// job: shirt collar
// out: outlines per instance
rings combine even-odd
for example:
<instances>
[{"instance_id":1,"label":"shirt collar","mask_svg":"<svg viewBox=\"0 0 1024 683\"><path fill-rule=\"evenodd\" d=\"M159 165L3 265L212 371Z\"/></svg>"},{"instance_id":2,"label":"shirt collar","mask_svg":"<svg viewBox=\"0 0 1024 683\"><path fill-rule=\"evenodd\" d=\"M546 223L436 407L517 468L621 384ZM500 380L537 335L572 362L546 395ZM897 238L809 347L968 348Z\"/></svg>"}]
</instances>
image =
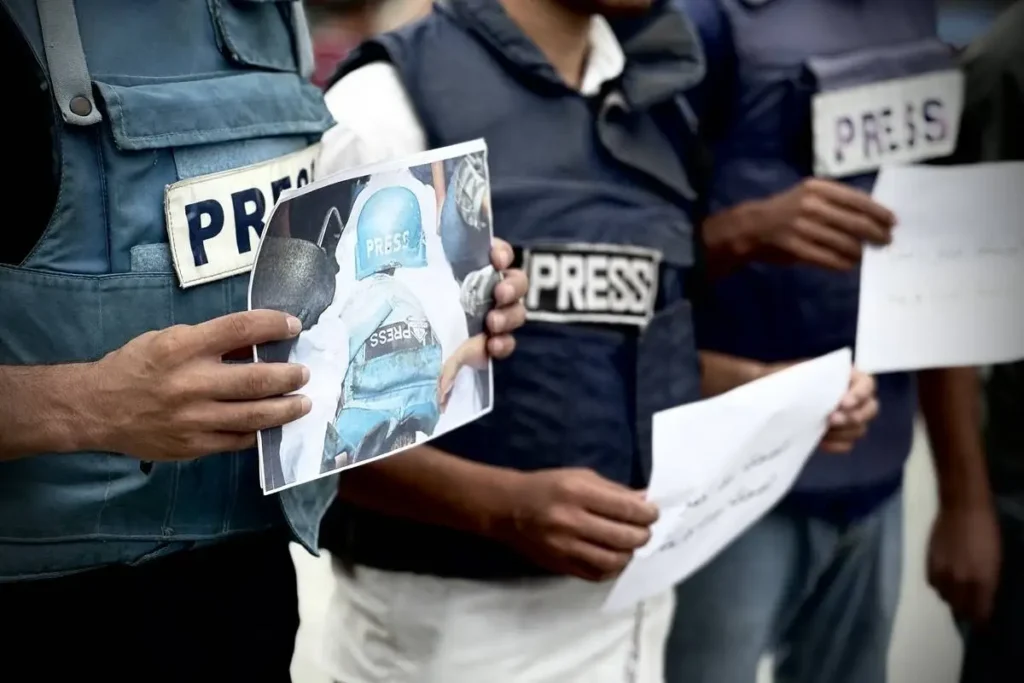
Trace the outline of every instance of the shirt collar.
<instances>
[{"instance_id":1,"label":"shirt collar","mask_svg":"<svg viewBox=\"0 0 1024 683\"><path fill-rule=\"evenodd\" d=\"M581 94L588 96L596 95L604 84L617 78L624 72L626 60L622 47L607 20L601 16L595 15L591 21L589 41L590 45L580 89Z\"/></svg>"}]
</instances>

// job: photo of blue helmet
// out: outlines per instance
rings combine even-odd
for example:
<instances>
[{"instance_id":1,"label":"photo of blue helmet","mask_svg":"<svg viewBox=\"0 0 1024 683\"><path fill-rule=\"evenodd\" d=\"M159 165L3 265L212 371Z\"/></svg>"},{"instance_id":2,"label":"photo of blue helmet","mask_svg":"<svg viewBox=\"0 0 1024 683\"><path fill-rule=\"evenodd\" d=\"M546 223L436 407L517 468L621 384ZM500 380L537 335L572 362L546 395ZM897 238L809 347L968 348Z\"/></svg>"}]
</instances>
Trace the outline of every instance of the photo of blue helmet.
<instances>
[{"instance_id":1,"label":"photo of blue helmet","mask_svg":"<svg viewBox=\"0 0 1024 683\"><path fill-rule=\"evenodd\" d=\"M487 193L487 180L483 157L471 155L460 160L451 175L441 213L441 239L445 256L451 265L456 279L462 281L469 273L486 266L489 262L490 229L489 220L482 207Z\"/></svg>"},{"instance_id":2,"label":"photo of blue helmet","mask_svg":"<svg viewBox=\"0 0 1024 683\"><path fill-rule=\"evenodd\" d=\"M366 200L358 216L356 228L356 280L362 280L375 274L403 267L418 268L427 266L426 245L419 200L409 188L392 186L377 190Z\"/></svg>"}]
</instances>

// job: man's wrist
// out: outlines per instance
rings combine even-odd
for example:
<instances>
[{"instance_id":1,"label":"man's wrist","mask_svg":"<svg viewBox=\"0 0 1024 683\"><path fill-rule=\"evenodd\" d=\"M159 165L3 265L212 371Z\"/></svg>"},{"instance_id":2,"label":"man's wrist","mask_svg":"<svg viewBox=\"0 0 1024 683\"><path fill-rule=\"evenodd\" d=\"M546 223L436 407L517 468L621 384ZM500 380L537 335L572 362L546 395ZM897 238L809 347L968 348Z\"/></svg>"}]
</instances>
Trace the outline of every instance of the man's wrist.
<instances>
[{"instance_id":1,"label":"man's wrist","mask_svg":"<svg viewBox=\"0 0 1024 683\"><path fill-rule=\"evenodd\" d=\"M54 435L58 453L71 453L86 451L108 451L103 432L104 420L99 414L103 402L101 398L100 374L101 370L96 362L58 366L53 370L61 372L55 383L59 386L61 397L55 407L57 413L55 421L57 428Z\"/></svg>"},{"instance_id":2,"label":"man's wrist","mask_svg":"<svg viewBox=\"0 0 1024 683\"><path fill-rule=\"evenodd\" d=\"M703 223L703 240L711 260L721 260L731 263L744 263L755 258L761 247L761 237L765 223L764 203L760 201L748 201L710 216Z\"/></svg>"},{"instance_id":3,"label":"man's wrist","mask_svg":"<svg viewBox=\"0 0 1024 683\"><path fill-rule=\"evenodd\" d=\"M522 499L522 487L526 485L529 475L521 471L496 467L486 494L480 498L483 504L478 520L477 534L484 537L504 543L518 528L517 515L518 501Z\"/></svg>"},{"instance_id":4,"label":"man's wrist","mask_svg":"<svg viewBox=\"0 0 1024 683\"><path fill-rule=\"evenodd\" d=\"M99 372L95 364L81 363L44 366L9 366L0 368L0 414L3 424L3 433L0 437L0 458L5 459L26 457L50 453L73 453L85 450L104 450L100 431L103 420L99 418L101 403L96 395Z\"/></svg>"},{"instance_id":5,"label":"man's wrist","mask_svg":"<svg viewBox=\"0 0 1024 683\"><path fill-rule=\"evenodd\" d=\"M980 453L972 456L955 459L948 459L940 465L937 462L937 476L940 507L945 510L954 510L967 511L980 509L985 510L991 509L994 502L986 469L983 464L984 460Z\"/></svg>"}]
</instances>

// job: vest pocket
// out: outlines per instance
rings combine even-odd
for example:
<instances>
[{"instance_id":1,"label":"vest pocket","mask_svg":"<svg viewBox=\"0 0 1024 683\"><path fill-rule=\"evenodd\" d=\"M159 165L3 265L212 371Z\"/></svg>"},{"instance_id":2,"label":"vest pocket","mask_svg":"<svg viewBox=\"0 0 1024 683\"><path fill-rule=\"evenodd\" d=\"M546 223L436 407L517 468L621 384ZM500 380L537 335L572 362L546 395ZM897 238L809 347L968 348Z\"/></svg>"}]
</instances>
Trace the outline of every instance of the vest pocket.
<instances>
[{"instance_id":1,"label":"vest pocket","mask_svg":"<svg viewBox=\"0 0 1024 683\"><path fill-rule=\"evenodd\" d=\"M284 74L246 73L195 81L160 82L129 86L103 82L95 83L105 104L115 145L119 150L130 151L178 147L288 135L319 135L332 125L333 121L319 91L298 77Z\"/></svg>"},{"instance_id":2,"label":"vest pocket","mask_svg":"<svg viewBox=\"0 0 1024 683\"><path fill-rule=\"evenodd\" d=\"M288 0L208 0L220 49L229 60L241 66L262 68L277 71L296 72L300 69L294 48L298 43L292 24L292 14L295 3Z\"/></svg>"},{"instance_id":3,"label":"vest pocket","mask_svg":"<svg viewBox=\"0 0 1024 683\"><path fill-rule=\"evenodd\" d=\"M227 519L235 517L226 493L236 486L238 463L222 457L173 466L157 466L149 476L140 472L137 459L105 453L78 453L70 455L44 455L0 464L0 540L162 539L181 534L209 536L221 533ZM171 273L147 272L94 276L73 275L0 267L0 320L4 320L4 332L0 337L0 365L53 364L96 360L141 334L181 323L198 323L225 313L244 299L245 279L235 278L193 290L181 291ZM251 476L253 493L238 508L238 517L266 506L255 491L255 473ZM136 250L136 259L154 261L139 270L158 270L159 248Z\"/></svg>"},{"instance_id":4,"label":"vest pocket","mask_svg":"<svg viewBox=\"0 0 1024 683\"><path fill-rule=\"evenodd\" d=\"M110 232L110 272L126 272L130 266L130 251L138 245L172 241L177 265L192 264L181 273L184 284L195 284L228 274L246 272L266 216L281 191L310 181L315 161L315 150L299 153L333 123L318 90L291 73L248 73L189 81L124 84L100 82L96 85L106 107L111 136L104 153L111 198L107 210ZM242 169L279 159L251 172ZM175 184L194 179L186 188Z\"/></svg>"}]
</instances>

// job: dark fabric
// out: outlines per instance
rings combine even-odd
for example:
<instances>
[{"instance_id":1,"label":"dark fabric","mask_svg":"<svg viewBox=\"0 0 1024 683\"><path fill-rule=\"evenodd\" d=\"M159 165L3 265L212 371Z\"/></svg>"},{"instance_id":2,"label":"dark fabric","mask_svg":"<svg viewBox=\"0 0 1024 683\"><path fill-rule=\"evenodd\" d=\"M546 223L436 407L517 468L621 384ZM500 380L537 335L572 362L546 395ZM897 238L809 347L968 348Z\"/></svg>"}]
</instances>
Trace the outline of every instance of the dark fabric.
<instances>
[{"instance_id":1,"label":"dark fabric","mask_svg":"<svg viewBox=\"0 0 1024 683\"><path fill-rule=\"evenodd\" d=\"M707 79L685 95L697 113L714 170L708 208L711 213L787 190L812 173L811 104L816 89L832 89L839 80L877 81L953 64L952 56L935 40L929 0L895 3L874 0L852 3L841 0L778 0L757 4L743 0L672 0L687 11L699 30L707 60ZM818 356L855 343L860 272L835 273L811 266L753 263L704 287L694 309L699 347L769 362L789 361ZM882 503L901 482L904 462L910 451L917 387L913 374L897 373L878 376L878 393L884 409L851 455L840 458L821 453L812 458L796 483L790 503L838 523L849 523ZM821 67L821 57L857 66L846 73ZM862 174L846 181L870 192L874 175Z\"/></svg>"},{"instance_id":2,"label":"dark fabric","mask_svg":"<svg viewBox=\"0 0 1024 683\"><path fill-rule=\"evenodd\" d=\"M996 492L1024 503L1024 425L1021 420L1024 415L1024 362L994 367L985 387L987 414L985 429L985 441L989 462L991 484Z\"/></svg>"},{"instance_id":3,"label":"dark fabric","mask_svg":"<svg viewBox=\"0 0 1024 683\"><path fill-rule=\"evenodd\" d=\"M990 32L975 42L963 55L966 78L965 107L954 163L1008 161L1024 161L1024 70L1024 2L1018 2L1001 15ZM986 387L987 418L986 423L986 442L993 488L1004 495L1024 502L1024 362L994 367Z\"/></svg>"},{"instance_id":4,"label":"dark fabric","mask_svg":"<svg viewBox=\"0 0 1024 683\"><path fill-rule=\"evenodd\" d=\"M160 558L132 567L122 566L58 578L0 585L0 607L6 627L2 647L6 681L79 681L91 679L108 682L260 681L287 683L298 623L296 579L285 533L273 533L241 538Z\"/></svg>"},{"instance_id":5,"label":"dark fabric","mask_svg":"<svg viewBox=\"0 0 1024 683\"><path fill-rule=\"evenodd\" d=\"M985 433L991 483L998 495L1001 511L1003 562L993 617L984 627L971 627L967 632L962 683L1017 683L1024 664L1024 552L1024 362L994 367L986 387L986 417ZM1019 1L1000 17L991 31L972 45L963 55L966 78L965 108L955 162L963 163L1024 160L1024 134L1021 129L1024 111L1024 2Z\"/></svg>"},{"instance_id":6,"label":"dark fabric","mask_svg":"<svg viewBox=\"0 0 1024 683\"><path fill-rule=\"evenodd\" d=\"M53 110L45 80L31 51L5 9L0 5L0 63L4 63L4 94L9 105L4 110L4 126L7 132L17 132L8 138L7 150L9 154L15 149L46 150L42 153L16 154L17 162L8 165L8 172L4 173L3 190L8 201L0 245L0 264L18 264L26 257L45 229L56 200L58 180L54 165L52 140Z\"/></svg>"},{"instance_id":7,"label":"dark fabric","mask_svg":"<svg viewBox=\"0 0 1024 683\"><path fill-rule=\"evenodd\" d=\"M890 499L902 486L902 476L891 480L872 485L845 489L837 492L833 491L823 494L818 492L794 491L784 498L779 508L791 514L803 515L825 520L840 526L854 523L872 514L886 501Z\"/></svg>"},{"instance_id":8,"label":"dark fabric","mask_svg":"<svg viewBox=\"0 0 1024 683\"><path fill-rule=\"evenodd\" d=\"M966 645L961 679L961 683L1019 683L1024 666L1024 579L1024 519L1018 514L1003 513L1001 517L1003 560L1001 579L995 598L993 615L989 623L984 626L971 626L966 628Z\"/></svg>"},{"instance_id":9,"label":"dark fabric","mask_svg":"<svg viewBox=\"0 0 1024 683\"><path fill-rule=\"evenodd\" d=\"M541 52L495 2L488 0L452 0L418 23L366 43L338 73L339 78L364 64L383 59L395 65L432 148L482 138L486 139L495 235L523 248L580 243L657 250L661 257L654 315L642 332L617 326L531 321L517 332L517 353L494 366L495 405L492 414L434 440L433 445L457 456L498 467L528 471L564 467L587 467L609 480L636 487L645 486L650 471L651 417L655 411L695 400L699 395L699 371L683 281L694 260L692 232L695 192L686 139L694 137L677 105L677 97L703 74L703 60L688 22L676 12L653 15L629 27L620 40L628 60L622 78L610 81L592 98L567 87ZM344 557L382 569L474 578L522 576L540 571L506 549L466 535L339 507L325 527L325 546Z\"/></svg>"},{"instance_id":10,"label":"dark fabric","mask_svg":"<svg viewBox=\"0 0 1024 683\"><path fill-rule=\"evenodd\" d=\"M1024 363L996 366L986 385L987 414L985 432L991 482L1000 503L1003 552L1000 585L995 599L993 617L986 626L967 628L962 683L1018 683L1024 665L1024 530ZM965 105L957 151L950 163L965 163L1024 160L1024 133L1021 129L1024 111L1024 3L1019 1L999 17L991 31L973 44L963 55L966 82Z\"/></svg>"}]
</instances>

